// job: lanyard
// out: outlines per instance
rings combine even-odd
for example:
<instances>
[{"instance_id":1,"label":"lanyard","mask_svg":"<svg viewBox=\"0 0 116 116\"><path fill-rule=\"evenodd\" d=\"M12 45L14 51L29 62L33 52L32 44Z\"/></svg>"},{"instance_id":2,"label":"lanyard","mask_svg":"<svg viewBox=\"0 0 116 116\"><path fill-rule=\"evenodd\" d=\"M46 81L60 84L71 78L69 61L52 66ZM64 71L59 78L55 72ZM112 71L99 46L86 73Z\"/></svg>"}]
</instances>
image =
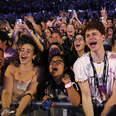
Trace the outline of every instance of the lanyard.
<instances>
[{"instance_id":1,"label":"lanyard","mask_svg":"<svg viewBox=\"0 0 116 116\"><path fill-rule=\"evenodd\" d=\"M108 61L107 63L108 59L107 61L107 54L105 50L104 60L104 64L103 75L102 81L103 79L103 85L106 86L107 81L108 69L107 65ZM95 67L93 63L93 59L91 55L91 53L89 54L90 60L91 66L92 66L95 80L94 83L97 87L97 88L101 87L99 85L99 82L97 72Z\"/></svg>"}]
</instances>

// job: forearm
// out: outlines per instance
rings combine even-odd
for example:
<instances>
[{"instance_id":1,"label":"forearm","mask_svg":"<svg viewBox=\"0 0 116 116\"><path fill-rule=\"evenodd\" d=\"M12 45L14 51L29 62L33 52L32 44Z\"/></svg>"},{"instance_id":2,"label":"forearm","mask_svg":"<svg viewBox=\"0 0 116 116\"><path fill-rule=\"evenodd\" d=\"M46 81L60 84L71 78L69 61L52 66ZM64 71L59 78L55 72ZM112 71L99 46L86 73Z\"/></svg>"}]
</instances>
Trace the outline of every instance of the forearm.
<instances>
[{"instance_id":1,"label":"forearm","mask_svg":"<svg viewBox=\"0 0 116 116\"><path fill-rule=\"evenodd\" d=\"M33 32L32 36L37 45L41 52L45 51L44 50L44 48L42 44L35 34Z\"/></svg>"},{"instance_id":2,"label":"forearm","mask_svg":"<svg viewBox=\"0 0 116 116\"><path fill-rule=\"evenodd\" d=\"M91 97L87 96L83 96L82 99L82 103L84 111L86 115L87 116L94 116L93 104L92 103Z\"/></svg>"},{"instance_id":3,"label":"forearm","mask_svg":"<svg viewBox=\"0 0 116 116\"><path fill-rule=\"evenodd\" d=\"M77 106L80 104L80 94L75 90L73 86L69 88L67 88L67 90L69 99L72 104L72 105Z\"/></svg>"},{"instance_id":4,"label":"forearm","mask_svg":"<svg viewBox=\"0 0 116 116\"><path fill-rule=\"evenodd\" d=\"M102 113L101 116L106 116L110 109L115 103L116 105L116 98L113 96L111 96L108 101L107 101L105 105Z\"/></svg>"},{"instance_id":5,"label":"forearm","mask_svg":"<svg viewBox=\"0 0 116 116\"><path fill-rule=\"evenodd\" d=\"M2 109L9 109L10 107L11 101L11 97L12 97L10 93L8 92L6 92L8 91L4 89L2 93L1 99L2 103Z\"/></svg>"},{"instance_id":6,"label":"forearm","mask_svg":"<svg viewBox=\"0 0 116 116\"><path fill-rule=\"evenodd\" d=\"M22 113L27 106L30 102L31 100L31 96L29 95L24 95L26 96L22 97L21 102L20 100L19 105L16 111L16 116L21 116Z\"/></svg>"},{"instance_id":7,"label":"forearm","mask_svg":"<svg viewBox=\"0 0 116 116\"><path fill-rule=\"evenodd\" d=\"M36 32L40 35L42 35L42 32L41 27L34 22L32 24Z\"/></svg>"}]
</instances>

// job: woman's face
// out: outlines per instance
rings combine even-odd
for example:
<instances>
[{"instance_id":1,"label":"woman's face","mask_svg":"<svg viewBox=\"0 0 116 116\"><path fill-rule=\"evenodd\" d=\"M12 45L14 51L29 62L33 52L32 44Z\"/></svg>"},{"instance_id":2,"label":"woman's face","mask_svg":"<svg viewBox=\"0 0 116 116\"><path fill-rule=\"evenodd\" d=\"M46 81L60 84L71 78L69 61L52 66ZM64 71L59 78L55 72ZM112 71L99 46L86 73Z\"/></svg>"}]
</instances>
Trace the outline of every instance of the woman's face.
<instances>
[{"instance_id":1,"label":"woman's face","mask_svg":"<svg viewBox=\"0 0 116 116\"><path fill-rule=\"evenodd\" d=\"M51 37L51 33L49 29L47 29L44 31L45 35L46 38L50 38Z\"/></svg>"},{"instance_id":2,"label":"woman's face","mask_svg":"<svg viewBox=\"0 0 116 116\"><path fill-rule=\"evenodd\" d=\"M85 46L85 44L84 37L81 35L77 35L74 42L74 46L76 50L76 51L80 51L84 50Z\"/></svg>"},{"instance_id":3,"label":"woman's face","mask_svg":"<svg viewBox=\"0 0 116 116\"><path fill-rule=\"evenodd\" d=\"M23 44L19 52L19 57L21 64L25 64L32 63L32 59L35 57L34 52L34 47L30 44Z\"/></svg>"},{"instance_id":4,"label":"woman's face","mask_svg":"<svg viewBox=\"0 0 116 116\"><path fill-rule=\"evenodd\" d=\"M67 31L67 27L65 23L64 25L63 22L60 26L60 32L63 33Z\"/></svg>"},{"instance_id":5,"label":"woman's face","mask_svg":"<svg viewBox=\"0 0 116 116\"><path fill-rule=\"evenodd\" d=\"M57 78L61 76L64 72L64 63L63 59L59 56L54 56L51 61L49 65L49 71L54 78Z\"/></svg>"}]
</instances>

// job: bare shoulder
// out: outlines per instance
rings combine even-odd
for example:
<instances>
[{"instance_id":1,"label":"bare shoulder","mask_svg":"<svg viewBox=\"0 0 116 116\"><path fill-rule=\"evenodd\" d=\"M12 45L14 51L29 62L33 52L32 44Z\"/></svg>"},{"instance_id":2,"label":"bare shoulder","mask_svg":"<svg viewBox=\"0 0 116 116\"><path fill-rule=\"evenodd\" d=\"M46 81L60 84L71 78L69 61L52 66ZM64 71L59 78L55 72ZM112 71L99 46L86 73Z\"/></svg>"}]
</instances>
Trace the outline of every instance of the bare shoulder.
<instances>
[{"instance_id":1,"label":"bare shoulder","mask_svg":"<svg viewBox=\"0 0 116 116\"><path fill-rule=\"evenodd\" d=\"M15 71L17 67L13 64L9 64L6 70L7 71L11 72L15 72Z\"/></svg>"},{"instance_id":2,"label":"bare shoulder","mask_svg":"<svg viewBox=\"0 0 116 116\"><path fill-rule=\"evenodd\" d=\"M16 70L17 67L15 65L11 64L9 64L5 72L5 77L12 78L10 77L14 77Z\"/></svg>"}]
</instances>

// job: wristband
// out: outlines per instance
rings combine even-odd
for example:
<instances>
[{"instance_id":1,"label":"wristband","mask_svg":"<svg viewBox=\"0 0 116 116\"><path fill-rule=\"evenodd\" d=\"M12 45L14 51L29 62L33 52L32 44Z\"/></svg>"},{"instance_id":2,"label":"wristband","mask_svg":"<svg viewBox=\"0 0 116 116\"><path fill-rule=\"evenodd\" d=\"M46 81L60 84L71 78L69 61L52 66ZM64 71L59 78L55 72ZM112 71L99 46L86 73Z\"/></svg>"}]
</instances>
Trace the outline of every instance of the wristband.
<instances>
[{"instance_id":1,"label":"wristband","mask_svg":"<svg viewBox=\"0 0 116 116\"><path fill-rule=\"evenodd\" d=\"M9 114L9 110L7 109L3 109L2 113L1 111L1 116L5 116L3 115L7 113L8 114Z\"/></svg>"},{"instance_id":2,"label":"wristband","mask_svg":"<svg viewBox=\"0 0 116 116\"><path fill-rule=\"evenodd\" d=\"M32 35L34 33L33 30L29 29L31 30L28 30L29 34Z\"/></svg>"},{"instance_id":3,"label":"wristband","mask_svg":"<svg viewBox=\"0 0 116 116\"><path fill-rule=\"evenodd\" d=\"M36 22L32 22L32 25L36 24L34 23Z\"/></svg>"},{"instance_id":4,"label":"wristband","mask_svg":"<svg viewBox=\"0 0 116 116\"><path fill-rule=\"evenodd\" d=\"M30 93L26 93L23 97L28 95L29 96L30 96L32 100L32 94Z\"/></svg>"},{"instance_id":5,"label":"wristband","mask_svg":"<svg viewBox=\"0 0 116 116\"><path fill-rule=\"evenodd\" d=\"M65 84L65 88L69 88L74 84L70 81L69 83Z\"/></svg>"}]
</instances>

